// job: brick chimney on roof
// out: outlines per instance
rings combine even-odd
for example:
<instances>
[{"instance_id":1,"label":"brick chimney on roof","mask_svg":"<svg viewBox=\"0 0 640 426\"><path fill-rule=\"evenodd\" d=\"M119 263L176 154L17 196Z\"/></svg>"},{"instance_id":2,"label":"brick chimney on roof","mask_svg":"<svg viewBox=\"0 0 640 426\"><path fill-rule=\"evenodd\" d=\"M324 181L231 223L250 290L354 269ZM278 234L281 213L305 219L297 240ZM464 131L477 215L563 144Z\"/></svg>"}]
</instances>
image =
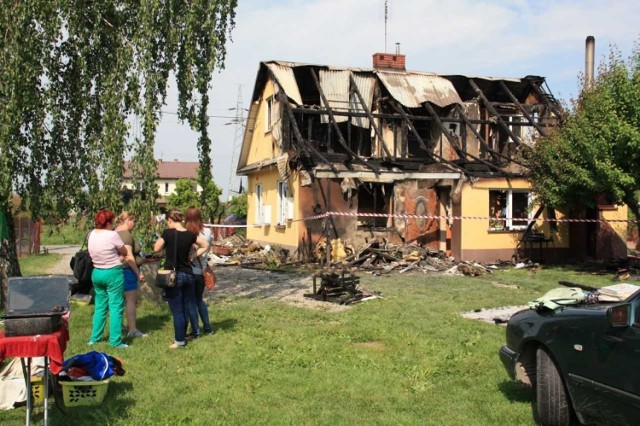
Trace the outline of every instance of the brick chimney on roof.
<instances>
[{"instance_id":1,"label":"brick chimney on roof","mask_svg":"<svg viewBox=\"0 0 640 426\"><path fill-rule=\"evenodd\" d=\"M375 69L388 70L405 71L405 55L397 53L374 53L373 56L373 66Z\"/></svg>"},{"instance_id":2,"label":"brick chimney on roof","mask_svg":"<svg viewBox=\"0 0 640 426\"><path fill-rule=\"evenodd\" d=\"M388 70L405 71L405 55L400 54L400 43L396 43L396 51L394 54L388 53L375 53L373 56L373 67L376 69Z\"/></svg>"}]
</instances>

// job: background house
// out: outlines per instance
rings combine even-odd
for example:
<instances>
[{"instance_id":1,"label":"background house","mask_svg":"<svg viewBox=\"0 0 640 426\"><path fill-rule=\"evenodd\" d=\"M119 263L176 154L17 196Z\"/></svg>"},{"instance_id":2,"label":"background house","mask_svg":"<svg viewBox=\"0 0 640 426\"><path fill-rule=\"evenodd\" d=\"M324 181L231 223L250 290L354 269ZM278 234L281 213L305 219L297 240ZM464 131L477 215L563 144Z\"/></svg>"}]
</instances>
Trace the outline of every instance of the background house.
<instances>
[{"instance_id":1,"label":"background house","mask_svg":"<svg viewBox=\"0 0 640 426\"><path fill-rule=\"evenodd\" d=\"M197 184L199 164L198 162L184 162L176 160L170 161L157 160L157 176L155 181L157 185L159 197L158 196L157 203L160 208L166 208L168 195L174 193L176 182L180 179L192 179L196 182L194 190L198 193L202 191L202 187ZM125 162L124 166L123 185L128 189L135 189L135 183L129 166L129 162Z\"/></svg>"},{"instance_id":2,"label":"background house","mask_svg":"<svg viewBox=\"0 0 640 426\"><path fill-rule=\"evenodd\" d=\"M340 239L357 247L377 236L399 244L415 243L450 253L458 259L486 261L532 258L545 261L591 257L616 257L626 255L623 225L553 222L548 219L567 217L565 212L591 219L626 219L626 207L609 206L591 211L575 205L556 211L536 205L518 157L520 151L562 122L562 108L547 88L544 77L502 78L443 75L405 70L404 54L374 53L372 69L365 69L273 61L260 63L237 171L238 175L248 175L248 223L258 225L247 229L247 238L288 247L306 256L321 238ZM321 220L308 218L328 212L332 216ZM430 216L430 218L402 217L406 215Z\"/></svg>"}]
</instances>

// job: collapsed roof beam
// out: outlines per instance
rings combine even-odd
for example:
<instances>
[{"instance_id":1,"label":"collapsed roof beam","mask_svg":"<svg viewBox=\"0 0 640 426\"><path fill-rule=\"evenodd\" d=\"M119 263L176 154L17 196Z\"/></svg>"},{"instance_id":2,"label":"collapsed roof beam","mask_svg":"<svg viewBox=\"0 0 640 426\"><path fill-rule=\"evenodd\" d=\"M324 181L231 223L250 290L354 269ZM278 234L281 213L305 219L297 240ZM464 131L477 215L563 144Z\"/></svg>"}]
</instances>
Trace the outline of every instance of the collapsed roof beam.
<instances>
[{"instance_id":1,"label":"collapsed roof beam","mask_svg":"<svg viewBox=\"0 0 640 426\"><path fill-rule=\"evenodd\" d=\"M338 171L334 164L326 159L319 151L315 149L312 144L307 143L302 136L298 126L294 115L292 111L292 107L286 95L281 90L277 95L279 101L284 105L288 115L291 124L293 129L294 136L300 146L307 156L312 157L310 151L313 151L315 155L319 157L322 161L330 167L333 172L337 174Z\"/></svg>"},{"instance_id":2,"label":"collapsed roof beam","mask_svg":"<svg viewBox=\"0 0 640 426\"><path fill-rule=\"evenodd\" d=\"M388 149L384 141L383 135L376 124L373 114L369 110L363 97L358 88L355 80L353 76L352 72L349 72L349 78L354 91L357 96L362 108L365 112L380 141L380 143L388 159L392 159L393 156Z\"/></svg>"},{"instance_id":3,"label":"collapsed roof beam","mask_svg":"<svg viewBox=\"0 0 640 426\"><path fill-rule=\"evenodd\" d=\"M395 103L397 102L390 101L389 103L398 113L402 115L404 121L412 132L418 141L423 150L434 160L447 164L452 167L459 170L464 173L467 173L465 169L458 165L454 163L449 161L429 150L422 138L417 131L415 127L403 109L401 105Z\"/></svg>"},{"instance_id":4,"label":"collapsed roof beam","mask_svg":"<svg viewBox=\"0 0 640 426\"><path fill-rule=\"evenodd\" d=\"M424 102L423 105L429 114L436 123L450 144L454 149L458 155L461 159L465 159L467 154L467 153L463 151L461 147L459 147L455 139L444 125L437 113L433 107L429 102Z\"/></svg>"},{"instance_id":5,"label":"collapsed roof beam","mask_svg":"<svg viewBox=\"0 0 640 426\"><path fill-rule=\"evenodd\" d=\"M558 120L562 123L563 121L564 113L561 107L558 107L557 103L550 100L551 95L545 92L536 84L532 84L531 86L538 96L543 100L545 104L556 116Z\"/></svg>"},{"instance_id":6,"label":"collapsed roof beam","mask_svg":"<svg viewBox=\"0 0 640 426\"><path fill-rule=\"evenodd\" d=\"M491 148L489 144L485 140L475 127L473 123L467 119L461 105L457 104L456 103L455 107L459 112L462 120L465 124L472 132L478 140L484 149L489 152L496 161L499 158L512 162L519 165L523 165L513 159L503 155Z\"/></svg>"},{"instance_id":7,"label":"collapsed roof beam","mask_svg":"<svg viewBox=\"0 0 640 426\"><path fill-rule=\"evenodd\" d=\"M533 118L526 110L523 106L509 89L507 85L500 79L499 83L501 87L505 92L510 99L518 108L527 119L532 126L539 132L541 136L546 136L544 130Z\"/></svg>"},{"instance_id":8,"label":"collapsed roof beam","mask_svg":"<svg viewBox=\"0 0 640 426\"><path fill-rule=\"evenodd\" d=\"M333 111L326 97L325 96L315 72L311 67L309 70L313 79L320 96L325 106L331 122L333 127L336 131L338 138L339 142L349 155L363 164L374 171L376 174L380 174L380 169L372 164L369 163L364 159L350 149L345 140L334 116Z\"/></svg>"},{"instance_id":9,"label":"collapsed roof beam","mask_svg":"<svg viewBox=\"0 0 640 426\"><path fill-rule=\"evenodd\" d=\"M488 167L506 175L514 175L504 171L496 165L486 161L469 153L465 151L459 146L457 141L455 137L451 135L448 129L444 125L437 113L433 107L429 102L424 102L424 106L427 111L438 125L440 129L456 152L457 152L461 159L465 160L467 156L468 157L485 165Z\"/></svg>"},{"instance_id":10,"label":"collapsed roof beam","mask_svg":"<svg viewBox=\"0 0 640 426\"><path fill-rule=\"evenodd\" d=\"M477 85L473 79L469 79L469 83L473 89L479 97L487 109L491 114L497 118L497 121L500 126L513 141L516 145L520 145L521 143L520 139L516 136L498 113L490 102L481 90Z\"/></svg>"}]
</instances>

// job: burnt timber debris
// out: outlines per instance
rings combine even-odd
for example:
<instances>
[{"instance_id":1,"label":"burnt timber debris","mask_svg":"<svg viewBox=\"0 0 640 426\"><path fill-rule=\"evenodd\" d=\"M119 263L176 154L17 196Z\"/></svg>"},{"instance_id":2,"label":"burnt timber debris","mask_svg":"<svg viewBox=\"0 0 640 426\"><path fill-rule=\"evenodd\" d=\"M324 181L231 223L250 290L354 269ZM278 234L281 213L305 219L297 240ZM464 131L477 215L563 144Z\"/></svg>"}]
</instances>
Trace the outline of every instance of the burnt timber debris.
<instances>
[{"instance_id":1,"label":"burnt timber debris","mask_svg":"<svg viewBox=\"0 0 640 426\"><path fill-rule=\"evenodd\" d=\"M303 296L322 301L326 301L344 305L348 305L376 298L381 298L379 293L359 289L360 278L358 276L342 271L341 274L333 273L321 273L313 275L313 292Z\"/></svg>"}]
</instances>

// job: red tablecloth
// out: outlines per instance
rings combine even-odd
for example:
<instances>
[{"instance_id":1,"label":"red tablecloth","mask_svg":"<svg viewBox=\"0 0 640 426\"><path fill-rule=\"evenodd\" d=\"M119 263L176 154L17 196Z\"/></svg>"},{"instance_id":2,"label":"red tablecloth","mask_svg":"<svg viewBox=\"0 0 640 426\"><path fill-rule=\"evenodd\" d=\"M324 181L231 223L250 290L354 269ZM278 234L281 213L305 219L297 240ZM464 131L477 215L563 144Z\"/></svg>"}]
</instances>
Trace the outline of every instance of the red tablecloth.
<instances>
[{"instance_id":1,"label":"red tablecloth","mask_svg":"<svg viewBox=\"0 0 640 426\"><path fill-rule=\"evenodd\" d=\"M6 337L4 332L0 332L0 361L8 357L42 357L46 356L50 358L50 370L53 374L57 374L62 370L62 366L64 359L64 355L69 337L68 328L63 324L59 330L50 334L27 336Z\"/></svg>"}]
</instances>

